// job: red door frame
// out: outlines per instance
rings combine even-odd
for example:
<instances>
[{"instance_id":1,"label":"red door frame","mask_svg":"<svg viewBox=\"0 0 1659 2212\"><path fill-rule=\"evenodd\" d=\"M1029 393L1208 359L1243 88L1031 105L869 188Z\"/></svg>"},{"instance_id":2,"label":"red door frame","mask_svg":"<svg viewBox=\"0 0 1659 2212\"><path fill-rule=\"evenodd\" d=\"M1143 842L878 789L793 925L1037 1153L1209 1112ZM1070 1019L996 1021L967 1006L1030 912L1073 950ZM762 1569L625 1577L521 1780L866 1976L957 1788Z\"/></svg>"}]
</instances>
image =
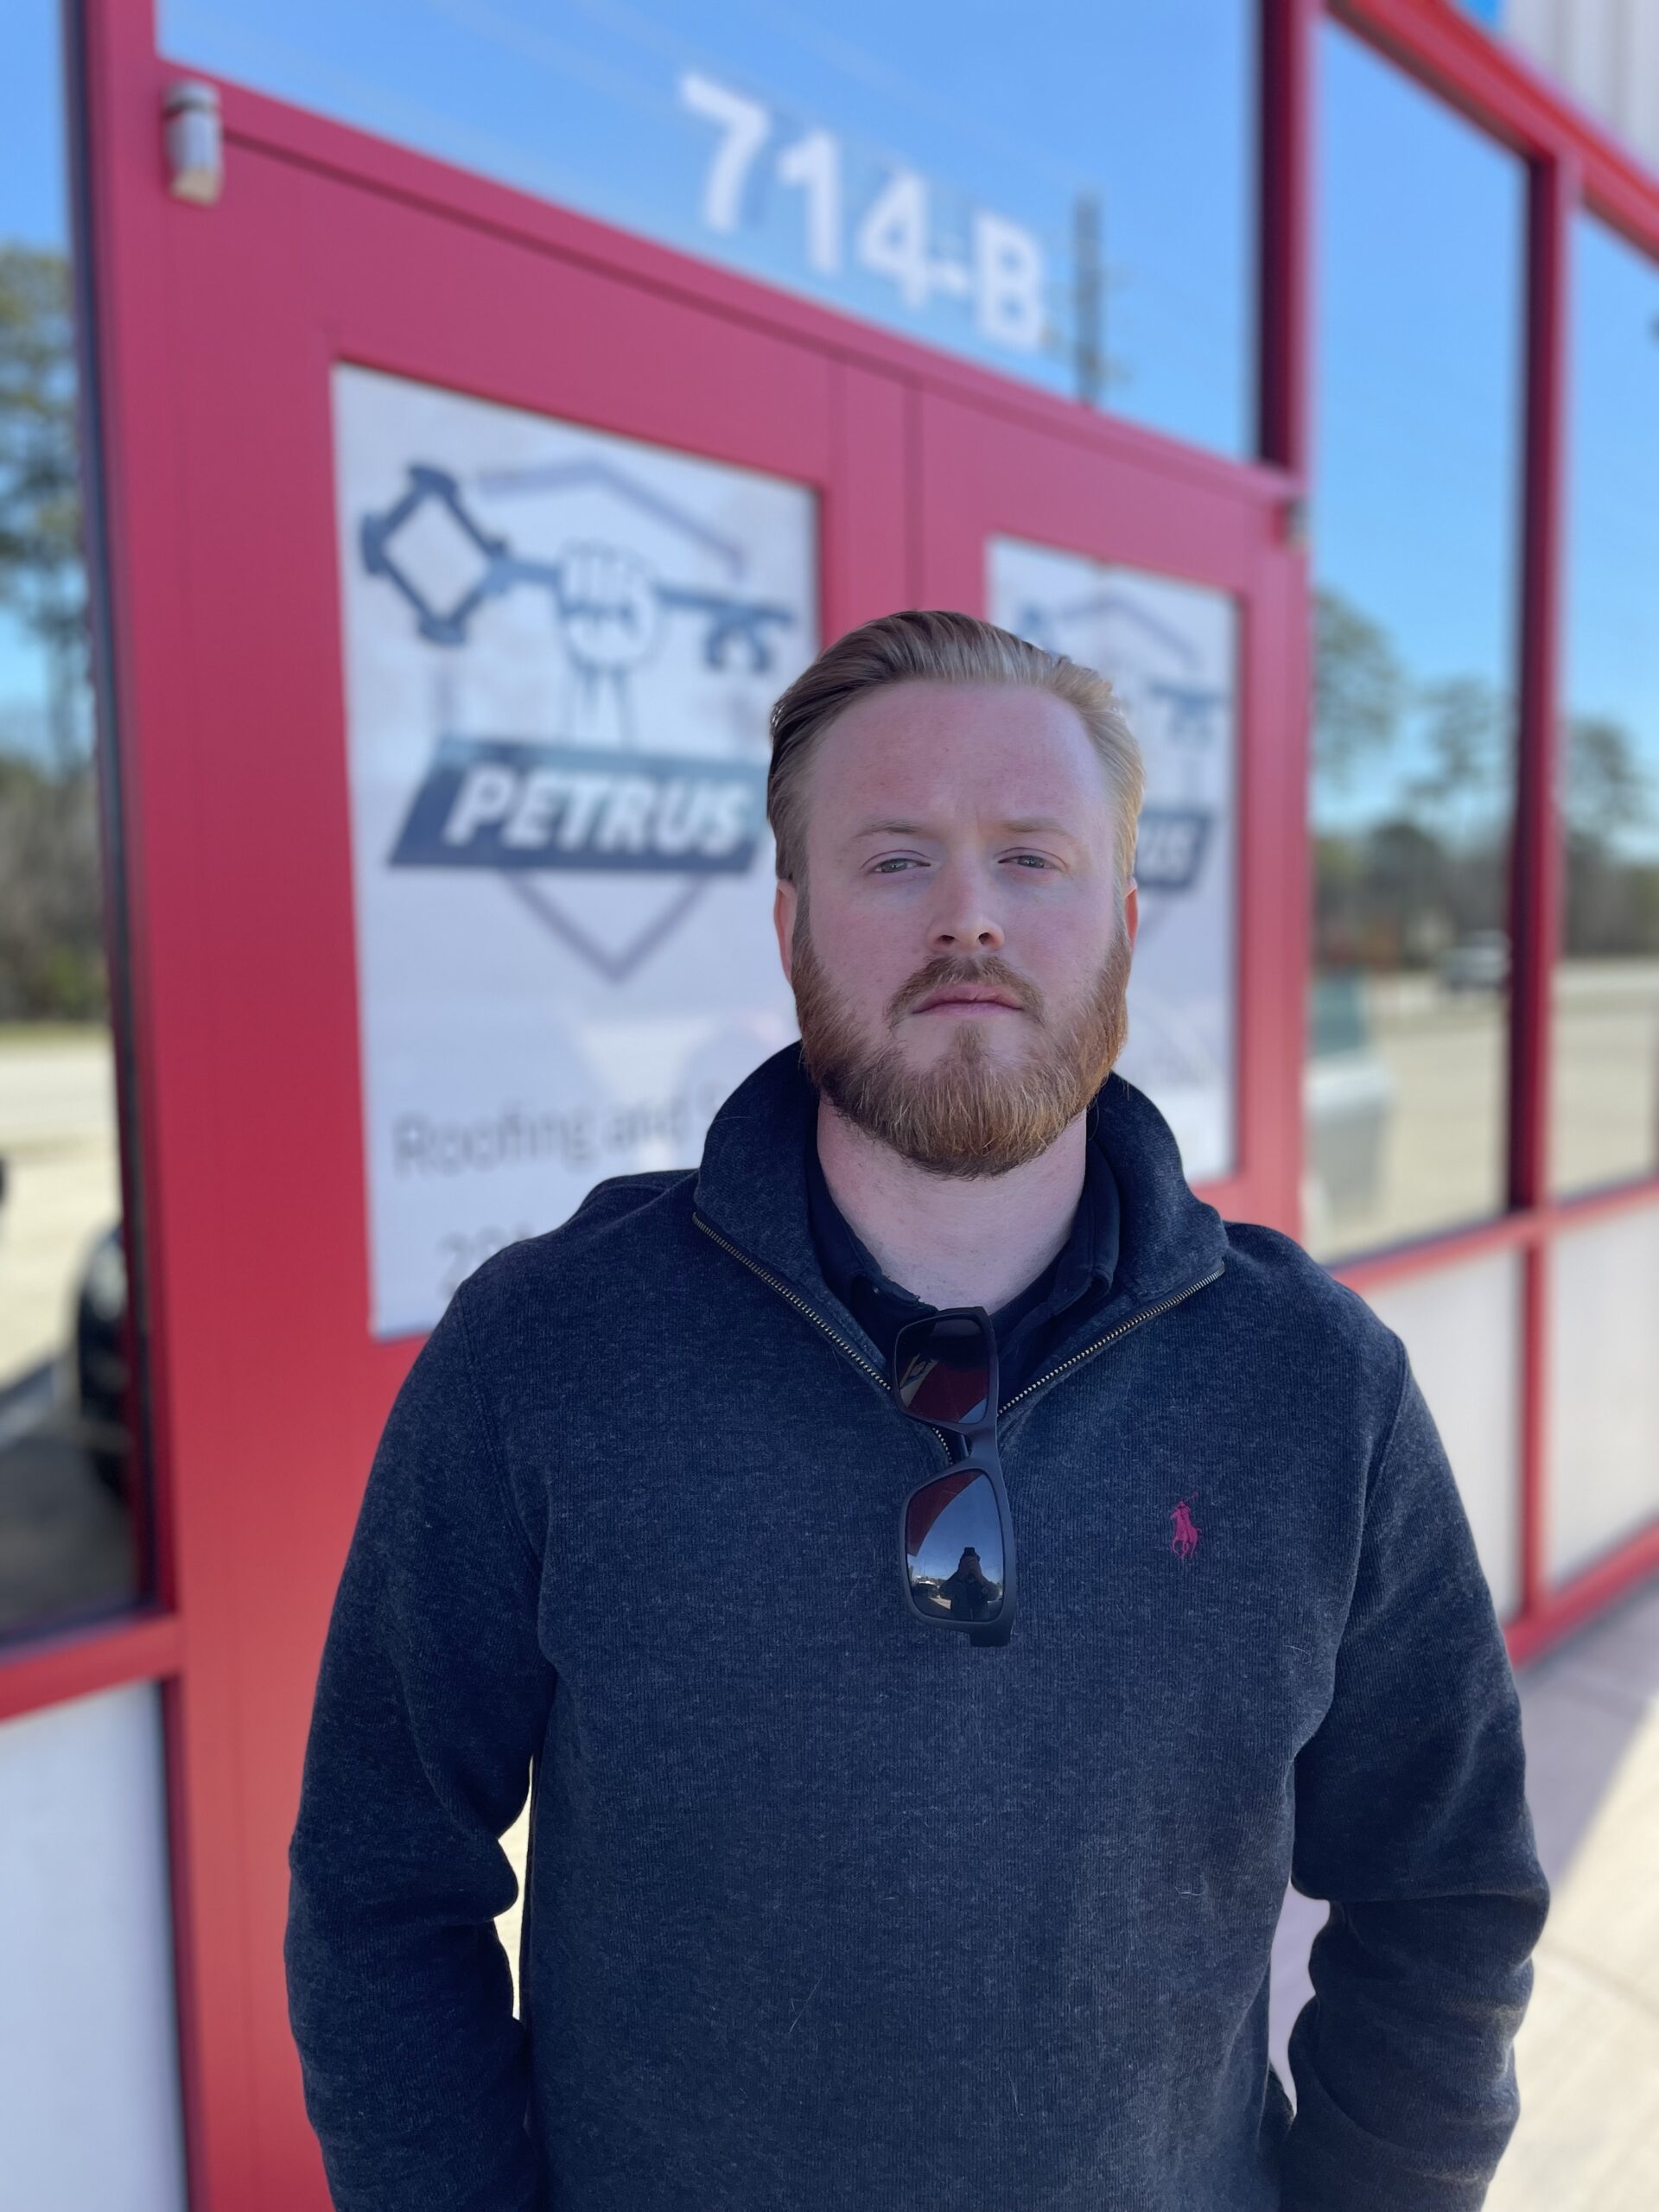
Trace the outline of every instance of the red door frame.
<instances>
[{"instance_id":1,"label":"red door frame","mask_svg":"<svg viewBox=\"0 0 1659 2212\"><path fill-rule=\"evenodd\" d=\"M322 1587L331 1583L364 1465L407 1351L366 1343L360 1257L323 1286L276 1192L284 1161L307 1152L313 1210L328 1199L361 1249L352 992L328 964L351 940L341 794L318 801L319 728L340 742L339 689L302 670L285 695L320 701L308 748L256 810L238 782L220 708L257 659L261 593L276 586L298 631L337 642L331 532L324 567L276 573L266 548L311 546L327 458L323 369L340 330L355 334L375 303L340 299L334 333L319 330L310 257L340 249L320 208L336 188L353 188L365 238L390 250L420 210L464 231L474 269L556 258L568 278L721 328L703 360L813 356L837 394L819 440L825 633L903 599L926 562L923 515L891 497L930 397L1177 483L1206 474L1259 520L1274 514L1294 556L1308 447L1309 102L1319 0L1265 0L1262 466L1237 470L527 198L226 86L227 198L208 214L166 196L159 108L174 71L155 55L149 0L75 0L84 61L113 649L105 704L117 721L124 815L132 1029L143 1045L124 1112L136 1128L155 1357L150 1385L158 1559L153 1605L102 1631L47 1639L0 1656L0 1718L130 1681L157 1680L166 1693L181 2031L194 2203L220 2212L324 2202L298 2100L272 1945L282 1879L270 1835L287 1834ZM1534 378L1529 411L1526 632L1531 639L1516 903L1548 883L1556 830L1548 797L1556 596L1565 214L1579 194L1650 251L1659 251L1659 185L1520 60L1440 0L1351 0L1338 12L1531 161L1535 176ZM1542 1266L1558 1230L1659 1197L1659 1178L1562 1207L1542 1195L1551 926L1519 938L1516 1065L1534 1073L1519 1101L1514 1211L1503 1220L1340 1271L1362 1286L1510 1243L1529 1253L1529 1353L1541 1349ZM309 445L292 478L264 470L270 515L205 547L193 529L207 454L231 410L274 404L296 388L296 327L306 332ZM1659 1561L1657 1529L1554 1594L1540 1590L1541 1362L1529 1358L1527 1601L1510 1643L1524 1657ZM392 323L382 364L532 407L549 405L543 384L439 333ZM305 1404L262 1403L251 1438L237 1387L249 1374L242 1289L248 1229L262 1233L260 1297L281 1313L286 1365L308 1378ZM765 419L737 435L692 398L645 434L803 474L801 425ZM1283 932L1281 1089L1300 1081L1305 909L1287 887L1267 941ZM293 1072L241 1003L259 989L325 1072L321 1090L272 1110ZM308 834L322 846L321 880L305 905L284 906L270 848ZM594 418L626 429L627 375L593 394ZM255 321L248 334L213 329L232 276ZM315 1452L321 1482L292 1484L296 1437ZM233 353L248 378L228 394L212 372ZM226 626L204 639L194 610L217 607ZM1263 1170L1276 1188L1294 1188L1281 1157ZM1274 776L1245 804L1280 807ZM1305 741L1293 716L1284 776Z\"/></svg>"}]
</instances>

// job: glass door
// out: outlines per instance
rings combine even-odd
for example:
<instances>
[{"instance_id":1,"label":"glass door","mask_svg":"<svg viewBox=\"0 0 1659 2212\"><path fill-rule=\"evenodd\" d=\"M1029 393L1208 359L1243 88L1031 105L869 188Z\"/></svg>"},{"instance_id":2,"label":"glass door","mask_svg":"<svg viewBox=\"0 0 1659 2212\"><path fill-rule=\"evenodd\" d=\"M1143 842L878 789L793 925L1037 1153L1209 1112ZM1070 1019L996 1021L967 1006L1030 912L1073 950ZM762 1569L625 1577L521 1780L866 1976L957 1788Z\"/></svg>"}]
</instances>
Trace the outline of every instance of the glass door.
<instances>
[{"instance_id":1,"label":"glass door","mask_svg":"<svg viewBox=\"0 0 1659 2212\"><path fill-rule=\"evenodd\" d=\"M1071 432L1054 420L936 395L923 402L921 562L925 604L963 606L1111 676L1146 758L1147 784L1135 861L1141 916L1129 996L1130 1037L1119 1070L1157 1103L1177 1137L1190 1181L1224 1211L1295 1230L1304 928L1302 780L1305 711L1299 685L1302 557L1286 540L1285 487L1268 472L1232 467L1081 416Z\"/></svg>"}]
</instances>

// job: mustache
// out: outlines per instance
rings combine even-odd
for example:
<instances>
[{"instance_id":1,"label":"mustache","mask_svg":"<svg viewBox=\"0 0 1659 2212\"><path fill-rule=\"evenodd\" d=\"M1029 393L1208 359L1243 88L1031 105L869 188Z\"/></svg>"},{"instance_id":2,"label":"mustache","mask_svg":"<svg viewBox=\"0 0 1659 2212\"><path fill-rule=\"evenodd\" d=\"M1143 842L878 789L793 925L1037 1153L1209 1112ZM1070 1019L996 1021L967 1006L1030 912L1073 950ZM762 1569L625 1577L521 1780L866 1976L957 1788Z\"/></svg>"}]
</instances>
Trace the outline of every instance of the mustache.
<instances>
[{"instance_id":1,"label":"mustache","mask_svg":"<svg viewBox=\"0 0 1659 2212\"><path fill-rule=\"evenodd\" d=\"M1087 987L1063 1020L1044 1018L1042 993L996 955L973 961L951 954L930 962L887 1000L886 1023L874 1012L862 1017L823 967L798 917L791 966L804 1068L817 1087L848 1120L931 1175L966 1179L1001 1174L1039 1157L1098 1092L1128 1040L1127 990L1132 944L1122 925ZM1003 1061L989 1049L977 1024L958 1024L953 1045L930 1065L914 1066L899 1040L898 1024L915 1003L949 985L972 982L1005 990L1038 1019L1029 1047L1014 1060Z\"/></svg>"},{"instance_id":2,"label":"mustache","mask_svg":"<svg viewBox=\"0 0 1659 2212\"><path fill-rule=\"evenodd\" d=\"M1033 982L1019 976L1007 963L995 955L973 963L948 954L932 962L893 994L887 1011L890 1026L938 991L951 987L979 986L1006 993L1024 1010L1041 1020L1045 1012L1044 995Z\"/></svg>"}]
</instances>

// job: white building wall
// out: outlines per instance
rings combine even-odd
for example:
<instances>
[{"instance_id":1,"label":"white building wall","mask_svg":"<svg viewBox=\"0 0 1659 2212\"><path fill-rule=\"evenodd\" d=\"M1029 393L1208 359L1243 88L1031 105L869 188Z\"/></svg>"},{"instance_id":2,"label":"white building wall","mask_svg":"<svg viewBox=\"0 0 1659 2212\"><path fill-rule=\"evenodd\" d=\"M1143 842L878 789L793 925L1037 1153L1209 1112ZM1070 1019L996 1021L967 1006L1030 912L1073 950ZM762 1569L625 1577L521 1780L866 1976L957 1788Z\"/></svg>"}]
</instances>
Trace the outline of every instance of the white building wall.
<instances>
[{"instance_id":1,"label":"white building wall","mask_svg":"<svg viewBox=\"0 0 1659 2212\"><path fill-rule=\"evenodd\" d=\"M1518 1610L1520 1597L1520 1467L1521 1274L1517 1255L1506 1251L1408 1277L1367 1294L1367 1302L1404 1341L1414 1372L1445 1445L1499 1617L1505 1619Z\"/></svg>"},{"instance_id":2,"label":"white building wall","mask_svg":"<svg viewBox=\"0 0 1659 2212\"><path fill-rule=\"evenodd\" d=\"M1500 29L1541 72L1555 79L1598 120L1624 139L1650 166L1659 170L1659 0L1505 0Z\"/></svg>"},{"instance_id":3,"label":"white building wall","mask_svg":"<svg viewBox=\"0 0 1659 2212\"><path fill-rule=\"evenodd\" d=\"M1632 1209L1565 1232L1555 1240L1550 1272L1548 1404L1550 1481L1547 1515L1546 1560L1548 1579L1560 1583L1659 1516L1659 1204Z\"/></svg>"},{"instance_id":4,"label":"white building wall","mask_svg":"<svg viewBox=\"0 0 1659 2212\"><path fill-rule=\"evenodd\" d=\"M167 1842L159 1697L153 1685L137 1685L76 1700L0 1725L0 2204L16 2212L183 2212L186 2202L175 2022Z\"/></svg>"}]
</instances>

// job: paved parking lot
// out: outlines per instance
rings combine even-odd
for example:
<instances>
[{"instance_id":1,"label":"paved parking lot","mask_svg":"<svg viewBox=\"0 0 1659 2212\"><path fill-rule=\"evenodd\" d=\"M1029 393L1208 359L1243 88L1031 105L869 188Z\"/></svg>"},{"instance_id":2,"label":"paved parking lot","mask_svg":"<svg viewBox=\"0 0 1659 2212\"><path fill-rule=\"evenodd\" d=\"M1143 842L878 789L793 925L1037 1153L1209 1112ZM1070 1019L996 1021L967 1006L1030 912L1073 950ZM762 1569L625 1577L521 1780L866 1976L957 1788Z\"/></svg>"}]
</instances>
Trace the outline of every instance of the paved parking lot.
<instances>
[{"instance_id":1,"label":"paved parking lot","mask_svg":"<svg viewBox=\"0 0 1659 2212\"><path fill-rule=\"evenodd\" d=\"M1378 1248L1447 1224L1503 1211L1508 1083L1508 1000L1495 991L1448 992L1429 974L1369 978L1363 991L1365 1046L1311 1067L1308 1101L1311 1129L1304 1234L1309 1248L1321 1257ZM1659 962L1632 960L1565 963L1559 971L1554 1009L1552 1176L1563 1189L1579 1189L1651 1170L1659 1155ZM1334 1108L1333 1078L1338 1093L1356 1084L1375 1094L1375 1186L1352 1155L1321 1179L1319 1123Z\"/></svg>"},{"instance_id":2,"label":"paved parking lot","mask_svg":"<svg viewBox=\"0 0 1659 2212\"><path fill-rule=\"evenodd\" d=\"M5 1198L0 1207L0 1389L60 1351L67 1331L73 1282L97 1237L118 1217L120 1209L112 1058L107 1034L97 1030L0 1028L0 1154L6 1166Z\"/></svg>"}]
</instances>

